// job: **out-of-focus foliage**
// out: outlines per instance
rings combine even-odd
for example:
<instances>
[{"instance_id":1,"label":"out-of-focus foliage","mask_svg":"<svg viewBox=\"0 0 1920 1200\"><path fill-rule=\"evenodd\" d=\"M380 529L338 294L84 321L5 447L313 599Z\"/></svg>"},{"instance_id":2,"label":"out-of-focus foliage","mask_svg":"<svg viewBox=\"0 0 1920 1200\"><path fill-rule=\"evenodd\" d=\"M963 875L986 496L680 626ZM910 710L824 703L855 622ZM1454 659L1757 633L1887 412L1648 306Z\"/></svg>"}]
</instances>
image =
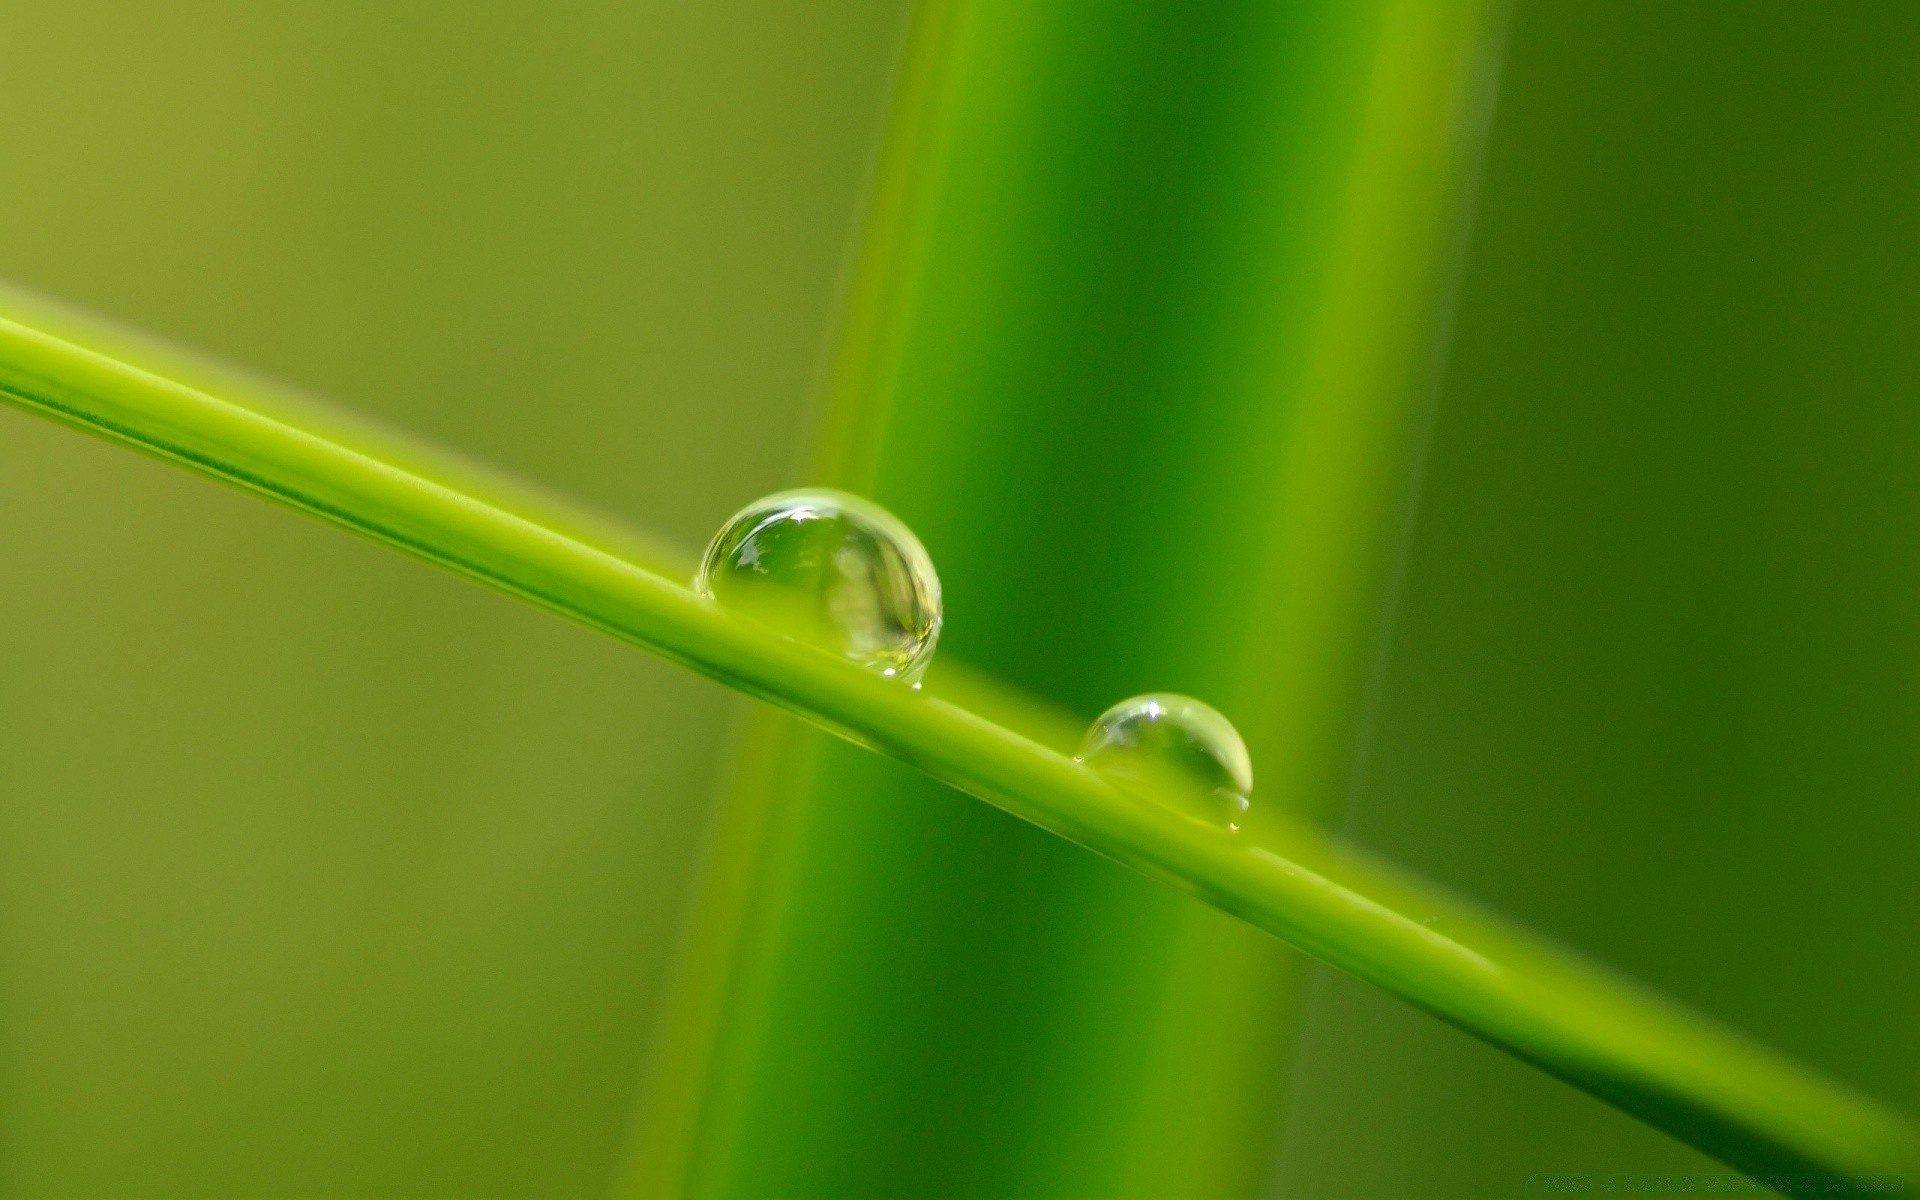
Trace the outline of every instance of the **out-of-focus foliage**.
<instances>
[{"instance_id":1,"label":"out-of-focus foliage","mask_svg":"<svg viewBox=\"0 0 1920 1200\"><path fill-rule=\"evenodd\" d=\"M1430 871L1912 1114L1920 1107L1920 737L1920 314L1920 72L1920 10L1903 4L1521 2L1516 10L1454 343L1366 782L1350 825L1363 842ZM1330 978L1312 1004L1279 1178L1285 1196L1741 1196L1761 1194L1608 1111L1363 990Z\"/></svg>"},{"instance_id":2,"label":"out-of-focus foliage","mask_svg":"<svg viewBox=\"0 0 1920 1200\"><path fill-rule=\"evenodd\" d=\"M0 414L0 544L10 584L0 596L0 710L10 731L0 761L0 1192L10 1195L593 1195L605 1190L625 1134L645 1035L731 707L720 687L335 531L11 411ZM0 273L384 418L692 546L746 497L786 480L899 32L896 4L579 5L562 13L509 4L190 3L144 6L61 2L11 4L0 18L9 101L0 112Z\"/></svg>"},{"instance_id":3,"label":"out-of-focus foliage","mask_svg":"<svg viewBox=\"0 0 1920 1200\"><path fill-rule=\"evenodd\" d=\"M1502 9L1476 0L1058 0L935 0L920 7L836 371L819 470L889 505L917 529L941 567L947 611L941 654L961 657L1087 720L1122 696L1169 687L1216 702L1247 738L1261 780L1246 839L1257 843L1273 815L1321 816L1338 806L1383 608L1381 594L1427 391L1433 323L1483 122ZM1241 1196L1258 1187L1270 1161L1302 962L1244 925L897 767L814 735L768 730L748 759L772 758L728 803L689 973L636 1150L636 1197Z\"/></svg>"}]
</instances>

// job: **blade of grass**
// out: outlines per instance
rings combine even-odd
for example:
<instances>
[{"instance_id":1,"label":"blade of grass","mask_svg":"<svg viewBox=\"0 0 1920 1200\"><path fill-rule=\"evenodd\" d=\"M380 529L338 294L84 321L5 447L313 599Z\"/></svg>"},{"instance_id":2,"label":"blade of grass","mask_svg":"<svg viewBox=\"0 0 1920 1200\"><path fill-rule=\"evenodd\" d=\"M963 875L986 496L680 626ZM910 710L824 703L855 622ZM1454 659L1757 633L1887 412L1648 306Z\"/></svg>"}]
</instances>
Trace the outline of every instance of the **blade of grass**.
<instances>
[{"instance_id":1,"label":"blade of grass","mask_svg":"<svg viewBox=\"0 0 1920 1200\"><path fill-rule=\"evenodd\" d=\"M1071 710L1095 712L1123 694L1169 687L1207 697L1235 720L1262 767L1257 821L1276 811L1326 815L1348 790L1370 659L1380 647L1383 578L1423 406L1436 306L1497 56L1499 6L1472 1L1050 3L923 3L892 118L811 477L875 496L909 519L936 552L950 601L949 649ZM1270 1173L1304 958L1189 899L1151 886L913 776L771 718L756 722L748 757L778 763L724 800L672 1018L662 1026L635 1147L632 1198L795 1193L1133 1197L1258 1195Z\"/></svg>"},{"instance_id":2,"label":"blade of grass","mask_svg":"<svg viewBox=\"0 0 1920 1200\"><path fill-rule=\"evenodd\" d=\"M1247 920L1327 963L1383 988L1794 1195L1913 1195L1920 1147L1905 1120L1745 1040L1320 837L1305 826L1275 826L1261 843L1233 838L1124 795L1059 750L1073 722L1019 732L941 696L938 674L924 696L780 637L704 602L681 583L500 507L298 427L11 322L0 320L0 396L17 405L291 506L486 583L705 673Z\"/></svg>"},{"instance_id":3,"label":"blade of grass","mask_svg":"<svg viewBox=\"0 0 1920 1200\"><path fill-rule=\"evenodd\" d=\"M583 542L666 575L691 573L695 551L636 530L505 473L295 389L27 289L0 280L0 319L10 320L199 391L239 404L258 414L334 441L502 508L508 509Z\"/></svg>"}]
</instances>

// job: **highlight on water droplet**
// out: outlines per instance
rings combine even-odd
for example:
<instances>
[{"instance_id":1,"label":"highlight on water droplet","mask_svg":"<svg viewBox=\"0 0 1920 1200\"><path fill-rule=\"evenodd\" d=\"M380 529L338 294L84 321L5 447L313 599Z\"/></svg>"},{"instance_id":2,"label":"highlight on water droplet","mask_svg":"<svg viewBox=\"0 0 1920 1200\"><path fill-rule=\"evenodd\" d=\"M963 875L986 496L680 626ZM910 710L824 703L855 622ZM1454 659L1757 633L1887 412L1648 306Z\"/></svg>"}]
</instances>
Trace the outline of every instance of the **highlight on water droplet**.
<instances>
[{"instance_id":1,"label":"highlight on water droplet","mask_svg":"<svg viewBox=\"0 0 1920 1200\"><path fill-rule=\"evenodd\" d=\"M940 586L932 562L918 539L904 523L872 501L829 489L805 489L766 496L732 516L709 544L693 584L697 593L794 638L916 687L934 652L942 620Z\"/></svg>"},{"instance_id":2,"label":"highlight on water droplet","mask_svg":"<svg viewBox=\"0 0 1920 1200\"><path fill-rule=\"evenodd\" d=\"M1212 707L1187 695L1156 693L1129 698L1108 709L1090 726L1078 758L1128 792L1172 805L1188 815L1236 833L1248 808L1252 786L1252 765L1242 738L1228 719Z\"/></svg>"}]
</instances>

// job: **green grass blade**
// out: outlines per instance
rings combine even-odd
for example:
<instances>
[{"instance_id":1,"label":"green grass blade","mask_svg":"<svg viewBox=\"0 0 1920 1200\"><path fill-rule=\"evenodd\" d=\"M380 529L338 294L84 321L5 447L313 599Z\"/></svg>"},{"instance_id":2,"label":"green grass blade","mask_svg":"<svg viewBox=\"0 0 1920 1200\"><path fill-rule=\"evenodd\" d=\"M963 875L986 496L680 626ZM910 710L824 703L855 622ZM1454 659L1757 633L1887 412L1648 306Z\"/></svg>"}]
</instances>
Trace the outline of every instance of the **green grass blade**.
<instances>
[{"instance_id":1,"label":"green grass blade","mask_svg":"<svg viewBox=\"0 0 1920 1200\"><path fill-rule=\"evenodd\" d=\"M1384 582L1433 360L1434 312L1490 90L1499 6L1472 0L1293 4L964 0L917 5L809 477L876 497L910 520L937 555L951 610L948 651L1071 711L1092 714L1125 694L1168 687L1206 697L1234 720L1261 766L1256 821L1271 813L1325 814L1349 792L1370 663L1380 650ZM632 1156L634 1199L785 1194L1165 1197L1258 1195L1273 1167L1307 960L1257 931L854 750L766 719L746 753L779 763L723 801L670 1018L661 1027Z\"/></svg>"},{"instance_id":2,"label":"green grass blade","mask_svg":"<svg viewBox=\"0 0 1920 1200\"><path fill-rule=\"evenodd\" d=\"M325 519L484 582L701 671L1206 901L1513 1053L1784 1190L1801 1195L1899 1196L1915 1192L1916 1137L1902 1119L1752 1044L1325 840L1305 826L1283 826L1263 844L1231 837L1125 796L1061 751L1075 731L1072 721L1041 721L1020 733L955 700L991 708L989 689L952 670L934 676L923 696L741 620L699 599L684 584L512 511L314 433L9 321L0 320L0 395L18 406L129 445Z\"/></svg>"},{"instance_id":3,"label":"green grass blade","mask_svg":"<svg viewBox=\"0 0 1920 1200\"><path fill-rule=\"evenodd\" d=\"M0 317L208 395L218 396L261 415L340 444L522 516L659 573L676 575L692 571L693 551L636 530L491 467L295 389L27 289L0 280Z\"/></svg>"}]
</instances>

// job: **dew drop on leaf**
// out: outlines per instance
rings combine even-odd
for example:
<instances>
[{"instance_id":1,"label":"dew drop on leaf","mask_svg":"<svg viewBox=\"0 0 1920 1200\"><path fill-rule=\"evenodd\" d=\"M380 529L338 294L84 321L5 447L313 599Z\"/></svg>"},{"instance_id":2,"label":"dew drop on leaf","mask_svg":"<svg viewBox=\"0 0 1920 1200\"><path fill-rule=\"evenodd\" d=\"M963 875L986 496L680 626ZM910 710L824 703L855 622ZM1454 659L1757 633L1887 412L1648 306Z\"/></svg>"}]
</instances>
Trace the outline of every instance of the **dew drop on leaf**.
<instances>
[{"instance_id":1,"label":"dew drop on leaf","mask_svg":"<svg viewBox=\"0 0 1920 1200\"><path fill-rule=\"evenodd\" d=\"M1190 816L1235 832L1248 808L1252 784L1252 767L1244 742L1230 721L1211 706L1190 697L1167 692L1132 697L1111 707L1092 724L1082 744L1080 759L1125 791L1171 805Z\"/></svg>"},{"instance_id":2,"label":"dew drop on leaf","mask_svg":"<svg viewBox=\"0 0 1920 1200\"><path fill-rule=\"evenodd\" d=\"M810 489L769 495L733 515L709 544L693 584L701 595L796 639L917 687L934 651L942 621L940 586L930 558L912 530L880 506L859 497L827 489Z\"/></svg>"}]
</instances>

